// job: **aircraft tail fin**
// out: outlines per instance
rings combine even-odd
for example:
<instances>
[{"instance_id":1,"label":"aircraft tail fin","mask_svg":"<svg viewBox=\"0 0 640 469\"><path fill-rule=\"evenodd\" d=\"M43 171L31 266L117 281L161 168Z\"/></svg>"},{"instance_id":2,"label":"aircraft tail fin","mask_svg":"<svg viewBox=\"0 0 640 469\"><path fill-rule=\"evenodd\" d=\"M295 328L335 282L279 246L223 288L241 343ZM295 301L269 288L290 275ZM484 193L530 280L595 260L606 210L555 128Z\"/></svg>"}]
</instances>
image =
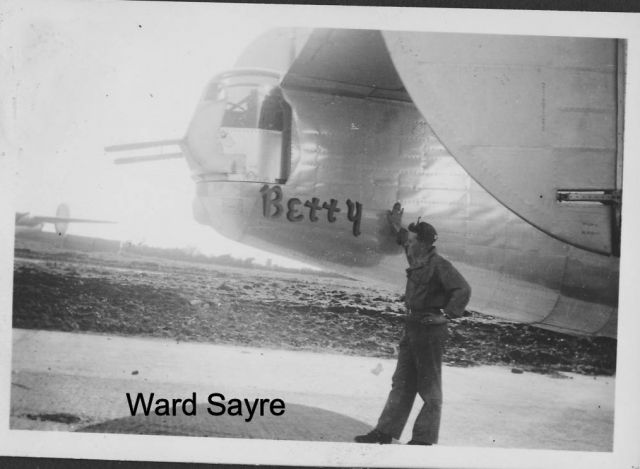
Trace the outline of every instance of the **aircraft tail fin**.
<instances>
[{"instance_id":1,"label":"aircraft tail fin","mask_svg":"<svg viewBox=\"0 0 640 469\"><path fill-rule=\"evenodd\" d=\"M55 225L55 230L60 236L64 236L68 229L69 223L101 223L112 224L117 222L112 221L76 218L71 218L69 207L64 203L59 205L56 212L56 216L35 216L31 218L34 223L51 223Z\"/></svg>"},{"instance_id":2,"label":"aircraft tail fin","mask_svg":"<svg viewBox=\"0 0 640 469\"><path fill-rule=\"evenodd\" d=\"M158 161L184 158L184 153L182 147L183 143L183 139L171 139L167 140L162 140L113 145L104 148L107 153L119 153L124 155L113 159L115 164L126 164L143 163L153 161ZM152 149L157 151L149 153Z\"/></svg>"}]
</instances>

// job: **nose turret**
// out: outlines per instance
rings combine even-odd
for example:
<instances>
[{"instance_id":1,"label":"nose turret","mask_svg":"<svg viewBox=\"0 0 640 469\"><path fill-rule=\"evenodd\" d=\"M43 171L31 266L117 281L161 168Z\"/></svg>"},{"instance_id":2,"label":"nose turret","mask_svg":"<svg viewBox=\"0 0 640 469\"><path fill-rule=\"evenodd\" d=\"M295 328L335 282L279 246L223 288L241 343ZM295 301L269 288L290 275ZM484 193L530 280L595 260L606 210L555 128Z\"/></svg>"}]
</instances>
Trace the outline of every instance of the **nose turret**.
<instances>
[{"instance_id":1,"label":"nose turret","mask_svg":"<svg viewBox=\"0 0 640 469\"><path fill-rule=\"evenodd\" d=\"M278 86L280 77L277 73L263 70L236 70L216 76L207 87L190 124L184 142L187 158L195 180L241 181L269 183L282 183L287 180L289 169L291 111Z\"/></svg>"},{"instance_id":2,"label":"nose turret","mask_svg":"<svg viewBox=\"0 0 640 469\"><path fill-rule=\"evenodd\" d=\"M184 140L184 150L197 187L197 196L193 206L195 218L201 223L212 226L218 232L230 238L240 240L245 233L248 220L259 214L256 202L259 198L259 189L265 184L284 184L289 176L291 139L291 108L285 100L279 87L280 76L275 72L251 69L227 72L217 76L209 83L199 103Z\"/></svg>"}]
</instances>

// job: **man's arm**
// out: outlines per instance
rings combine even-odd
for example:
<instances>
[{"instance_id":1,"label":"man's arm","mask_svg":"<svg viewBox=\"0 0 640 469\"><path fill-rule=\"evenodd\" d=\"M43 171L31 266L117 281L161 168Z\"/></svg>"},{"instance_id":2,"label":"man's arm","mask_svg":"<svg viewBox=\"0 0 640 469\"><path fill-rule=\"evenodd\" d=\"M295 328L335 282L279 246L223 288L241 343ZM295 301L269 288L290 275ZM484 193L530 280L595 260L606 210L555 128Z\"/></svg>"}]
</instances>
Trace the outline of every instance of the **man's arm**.
<instances>
[{"instance_id":1,"label":"man's arm","mask_svg":"<svg viewBox=\"0 0 640 469\"><path fill-rule=\"evenodd\" d=\"M469 284L459 272L449 261L438 262L437 268L439 276L444 288L450 295L447 305L443 308L443 312L447 317L454 318L462 317L466 307L470 299L471 292L471 288Z\"/></svg>"},{"instance_id":2,"label":"man's arm","mask_svg":"<svg viewBox=\"0 0 640 469\"><path fill-rule=\"evenodd\" d=\"M406 254L408 255L408 230L402 226L402 217L404 210L399 202L396 202L391 210L387 214L387 219L391 228L396 236L396 242L404 248Z\"/></svg>"}]
</instances>

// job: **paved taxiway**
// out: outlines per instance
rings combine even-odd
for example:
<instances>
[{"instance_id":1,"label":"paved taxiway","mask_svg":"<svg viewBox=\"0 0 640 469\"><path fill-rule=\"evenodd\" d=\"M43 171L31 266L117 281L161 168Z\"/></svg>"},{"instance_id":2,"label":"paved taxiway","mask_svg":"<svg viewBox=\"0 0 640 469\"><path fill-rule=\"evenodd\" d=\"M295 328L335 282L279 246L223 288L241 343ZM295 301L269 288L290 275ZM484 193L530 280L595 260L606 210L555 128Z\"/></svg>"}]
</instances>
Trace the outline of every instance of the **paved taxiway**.
<instances>
[{"instance_id":1,"label":"paved taxiway","mask_svg":"<svg viewBox=\"0 0 640 469\"><path fill-rule=\"evenodd\" d=\"M164 397L189 397L196 391L205 404L208 393L221 392L228 398L279 398L300 409L324 410L373 426L385 401L395 364L395 360L193 343L178 343L174 340L13 329L11 406L11 427L15 429L45 429L74 430L83 426L129 416L125 393L152 392ZM515 374L505 367L445 368L442 373L445 397L440 445L607 451L612 450L614 411L614 378L566 374L563 379L532 373ZM56 414L78 416L79 422L56 422L34 419L37 415ZM300 419L324 418L322 412L299 414ZM344 440L345 434L336 429L336 441ZM400 440L410 439L410 424ZM417 411L417 402L410 423Z\"/></svg>"}]
</instances>

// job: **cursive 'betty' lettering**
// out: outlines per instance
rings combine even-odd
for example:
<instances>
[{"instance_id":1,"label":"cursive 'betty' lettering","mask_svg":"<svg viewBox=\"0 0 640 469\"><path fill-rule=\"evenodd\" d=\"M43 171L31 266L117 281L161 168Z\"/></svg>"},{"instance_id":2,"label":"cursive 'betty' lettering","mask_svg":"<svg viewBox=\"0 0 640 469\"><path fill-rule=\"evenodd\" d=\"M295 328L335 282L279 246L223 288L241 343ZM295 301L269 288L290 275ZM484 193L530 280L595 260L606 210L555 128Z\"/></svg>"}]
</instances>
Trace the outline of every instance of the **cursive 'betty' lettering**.
<instances>
[{"instance_id":1,"label":"cursive 'betty' lettering","mask_svg":"<svg viewBox=\"0 0 640 469\"><path fill-rule=\"evenodd\" d=\"M314 197L304 202L297 198L290 198L286 203L286 212L285 208L283 192L280 186L275 186L271 187L265 184L260 190L262 196L263 208L263 216L266 218L278 218L284 214L289 222L299 222L305 220L304 209L308 209L308 217L311 222L316 222L320 219L318 214L326 209L327 222L333 223L337 220L337 216L342 210L338 205L338 201L335 199L321 203L320 199ZM353 223L353 227L352 231L354 236L359 236L362 216L362 203L348 199L346 200L346 215L348 220Z\"/></svg>"}]
</instances>

